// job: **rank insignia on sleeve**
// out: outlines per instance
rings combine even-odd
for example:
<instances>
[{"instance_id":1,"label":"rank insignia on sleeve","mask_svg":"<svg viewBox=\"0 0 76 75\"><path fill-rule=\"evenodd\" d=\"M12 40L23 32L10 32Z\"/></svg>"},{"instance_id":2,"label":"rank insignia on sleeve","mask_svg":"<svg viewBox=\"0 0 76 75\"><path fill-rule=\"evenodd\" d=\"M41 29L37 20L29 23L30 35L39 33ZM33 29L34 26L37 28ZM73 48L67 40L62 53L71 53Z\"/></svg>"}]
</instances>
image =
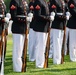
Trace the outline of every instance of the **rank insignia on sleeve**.
<instances>
[{"instance_id":1,"label":"rank insignia on sleeve","mask_svg":"<svg viewBox=\"0 0 76 75\"><path fill-rule=\"evenodd\" d=\"M12 10L16 9L16 6L12 5L11 7L11 11Z\"/></svg>"},{"instance_id":2,"label":"rank insignia on sleeve","mask_svg":"<svg viewBox=\"0 0 76 75\"><path fill-rule=\"evenodd\" d=\"M70 4L70 8L74 8L75 7L74 4Z\"/></svg>"},{"instance_id":3,"label":"rank insignia on sleeve","mask_svg":"<svg viewBox=\"0 0 76 75\"><path fill-rule=\"evenodd\" d=\"M52 5L51 8L55 9L57 7L54 5Z\"/></svg>"},{"instance_id":4,"label":"rank insignia on sleeve","mask_svg":"<svg viewBox=\"0 0 76 75\"><path fill-rule=\"evenodd\" d=\"M40 8L40 6L38 5L35 7L38 11Z\"/></svg>"}]
</instances>

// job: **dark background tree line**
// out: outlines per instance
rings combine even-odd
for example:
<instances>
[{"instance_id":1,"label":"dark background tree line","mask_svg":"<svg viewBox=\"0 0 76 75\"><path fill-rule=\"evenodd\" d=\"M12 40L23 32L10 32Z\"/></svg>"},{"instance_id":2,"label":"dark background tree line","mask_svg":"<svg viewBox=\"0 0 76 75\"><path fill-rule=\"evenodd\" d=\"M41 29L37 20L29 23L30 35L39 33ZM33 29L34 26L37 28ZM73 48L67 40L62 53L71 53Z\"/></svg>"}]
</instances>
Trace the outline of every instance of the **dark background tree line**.
<instances>
[{"instance_id":1,"label":"dark background tree line","mask_svg":"<svg viewBox=\"0 0 76 75\"><path fill-rule=\"evenodd\" d=\"M9 12L9 4L11 0L4 0L7 8L7 12ZM29 0L25 0L28 2L29 4ZM46 0L48 1L50 0Z\"/></svg>"}]
</instances>

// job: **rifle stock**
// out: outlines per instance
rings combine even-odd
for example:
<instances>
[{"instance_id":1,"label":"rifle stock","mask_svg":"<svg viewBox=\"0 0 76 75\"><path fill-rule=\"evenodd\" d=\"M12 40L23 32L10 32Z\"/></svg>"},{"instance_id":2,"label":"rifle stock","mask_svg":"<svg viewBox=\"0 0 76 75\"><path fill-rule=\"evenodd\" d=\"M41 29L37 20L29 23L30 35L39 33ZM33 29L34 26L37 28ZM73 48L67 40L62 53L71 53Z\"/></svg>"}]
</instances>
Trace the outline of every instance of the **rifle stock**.
<instances>
[{"instance_id":1,"label":"rifle stock","mask_svg":"<svg viewBox=\"0 0 76 75\"><path fill-rule=\"evenodd\" d=\"M3 68L4 61L4 57L5 45L5 35L6 37L5 32L5 25L2 32L2 34L0 36L1 36L0 43L0 60L1 58L0 67L0 74Z\"/></svg>"},{"instance_id":2,"label":"rifle stock","mask_svg":"<svg viewBox=\"0 0 76 75\"><path fill-rule=\"evenodd\" d=\"M4 59L6 55L7 43L7 37L8 33L8 29L9 28L5 29L5 44L4 55Z\"/></svg>"},{"instance_id":3,"label":"rifle stock","mask_svg":"<svg viewBox=\"0 0 76 75\"><path fill-rule=\"evenodd\" d=\"M67 46L67 55L69 55L69 33L68 35Z\"/></svg>"},{"instance_id":4,"label":"rifle stock","mask_svg":"<svg viewBox=\"0 0 76 75\"><path fill-rule=\"evenodd\" d=\"M1 66L2 66L2 40L0 39L0 73L1 73ZM1 36L1 35L0 35ZM1 38L1 37L0 37Z\"/></svg>"},{"instance_id":5,"label":"rifle stock","mask_svg":"<svg viewBox=\"0 0 76 75\"><path fill-rule=\"evenodd\" d=\"M52 23L54 21L50 20L50 24L48 30L48 35L46 44L45 51L45 59L44 64L44 68L47 68L48 66L48 59L50 47L50 34Z\"/></svg>"},{"instance_id":6,"label":"rifle stock","mask_svg":"<svg viewBox=\"0 0 76 75\"><path fill-rule=\"evenodd\" d=\"M28 31L29 32L27 24L26 25L25 37L24 44L23 53L22 62L23 60L22 67L22 72L26 72L26 68L27 64L26 61L27 63L27 50L28 38L27 39L28 35Z\"/></svg>"},{"instance_id":7,"label":"rifle stock","mask_svg":"<svg viewBox=\"0 0 76 75\"><path fill-rule=\"evenodd\" d=\"M61 64L65 63L64 62L64 51L65 43L66 31L66 24L64 27L64 31L62 44L61 55Z\"/></svg>"},{"instance_id":8,"label":"rifle stock","mask_svg":"<svg viewBox=\"0 0 76 75\"><path fill-rule=\"evenodd\" d=\"M24 43L23 53L22 58L22 72L26 72L26 68L27 64L26 61L27 63L27 52L28 40L28 35L29 31L27 19L27 1L24 2L26 3L24 7L24 11L26 18L25 24L26 26L25 36ZM26 10L25 11L25 9L26 9Z\"/></svg>"},{"instance_id":9,"label":"rifle stock","mask_svg":"<svg viewBox=\"0 0 76 75\"><path fill-rule=\"evenodd\" d=\"M47 39L45 51L45 59L44 64L44 68L47 68L48 66L48 59L50 47L50 30L51 30L49 26L49 30Z\"/></svg>"}]
</instances>

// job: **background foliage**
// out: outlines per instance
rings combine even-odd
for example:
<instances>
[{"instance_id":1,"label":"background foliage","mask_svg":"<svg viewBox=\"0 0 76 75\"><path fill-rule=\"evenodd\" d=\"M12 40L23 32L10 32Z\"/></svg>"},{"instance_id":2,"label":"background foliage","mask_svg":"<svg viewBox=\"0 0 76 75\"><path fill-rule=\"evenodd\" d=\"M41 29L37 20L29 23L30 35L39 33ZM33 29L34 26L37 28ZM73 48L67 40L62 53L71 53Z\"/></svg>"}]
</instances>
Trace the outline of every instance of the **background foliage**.
<instances>
[{"instance_id":1,"label":"background foliage","mask_svg":"<svg viewBox=\"0 0 76 75\"><path fill-rule=\"evenodd\" d=\"M9 4L11 0L4 0L7 8L7 12L9 12ZM29 0L25 0L28 2L29 4ZM50 0L45 0L48 1Z\"/></svg>"}]
</instances>

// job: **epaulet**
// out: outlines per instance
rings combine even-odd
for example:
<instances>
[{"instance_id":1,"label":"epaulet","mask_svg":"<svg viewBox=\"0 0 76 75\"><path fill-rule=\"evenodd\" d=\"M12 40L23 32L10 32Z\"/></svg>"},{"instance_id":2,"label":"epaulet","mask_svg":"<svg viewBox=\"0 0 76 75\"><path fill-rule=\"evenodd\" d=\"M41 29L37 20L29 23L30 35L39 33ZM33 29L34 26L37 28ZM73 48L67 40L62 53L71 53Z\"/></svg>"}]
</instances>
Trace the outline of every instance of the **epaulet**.
<instances>
[{"instance_id":1,"label":"epaulet","mask_svg":"<svg viewBox=\"0 0 76 75\"><path fill-rule=\"evenodd\" d=\"M39 10L40 8L40 6L38 5L36 5L35 9Z\"/></svg>"},{"instance_id":2,"label":"epaulet","mask_svg":"<svg viewBox=\"0 0 76 75\"><path fill-rule=\"evenodd\" d=\"M33 10L34 8L32 4L30 7L30 10Z\"/></svg>"},{"instance_id":3,"label":"epaulet","mask_svg":"<svg viewBox=\"0 0 76 75\"><path fill-rule=\"evenodd\" d=\"M13 10L17 9L16 8L16 6L15 5L11 5L10 9Z\"/></svg>"},{"instance_id":4,"label":"epaulet","mask_svg":"<svg viewBox=\"0 0 76 75\"><path fill-rule=\"evenodd\" d=\"M75 7L74 4L70 4L70 8L74 8Z\"/></svg>"},{"instance_id":5,"label":"epaulet","mask_svg":"<svg viewBox=\"0 0 76 75\"><path fill-rule=\"evenodd\" d=\"M51 8L55 9L56 7L56 5L52 5Z\"/></svg>"}]
</instances>

